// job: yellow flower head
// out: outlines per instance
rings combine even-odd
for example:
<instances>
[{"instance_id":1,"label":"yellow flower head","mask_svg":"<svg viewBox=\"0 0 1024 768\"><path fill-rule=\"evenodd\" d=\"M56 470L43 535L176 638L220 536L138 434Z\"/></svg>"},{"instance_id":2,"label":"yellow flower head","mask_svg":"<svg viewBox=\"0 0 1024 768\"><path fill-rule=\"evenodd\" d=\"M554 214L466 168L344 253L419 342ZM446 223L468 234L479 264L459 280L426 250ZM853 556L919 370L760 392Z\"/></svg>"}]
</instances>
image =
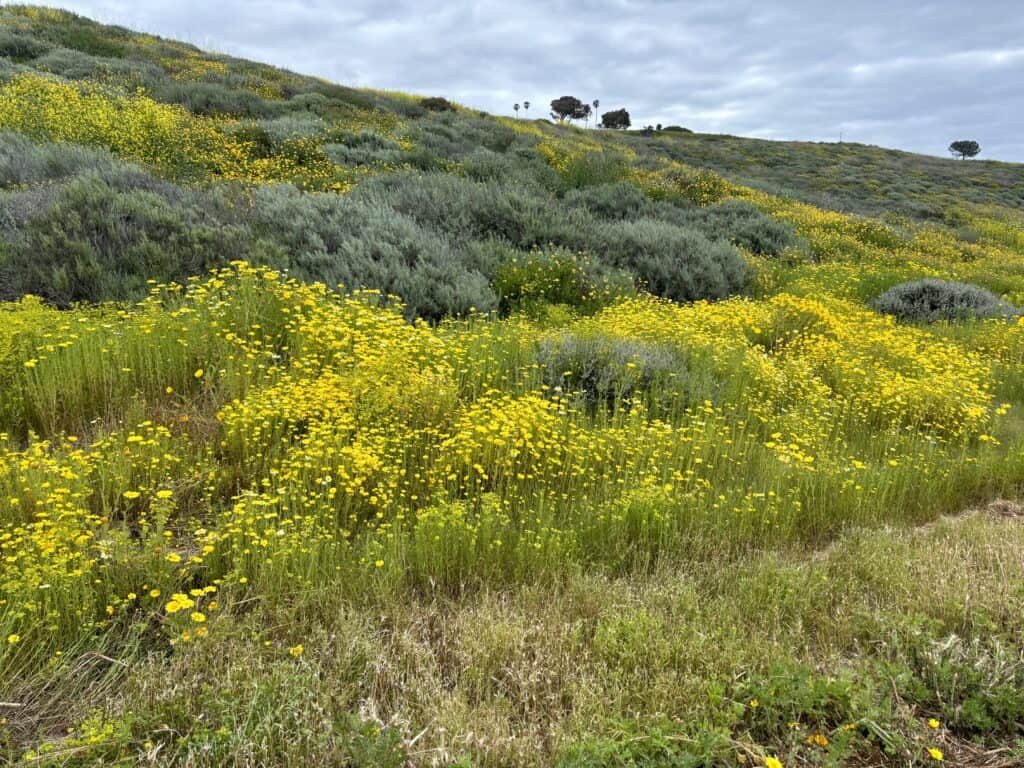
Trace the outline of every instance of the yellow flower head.
<instances>
[{"instance_id":1,"label":"yellow flower head","mask_svg":"<svg viewBox=\"0 0 1024 768\"><path fill-rule=\"evenodd\" d=\"M932 747L927 750L929 754L935 761L942 761L944 757L943 752L937 748Z\"/></svg>"},{"instance_id":2,"label":"yellow flower head","mask_svg":"<svg viewBox=\"0 0 1024 768\"><path fill-rule=\"evenodd\" d=\"M175 593L170 601L165 604L165 611L169 614L171 614L194 607L195 602L185 594Z\"/></svg>"}]
</instances>

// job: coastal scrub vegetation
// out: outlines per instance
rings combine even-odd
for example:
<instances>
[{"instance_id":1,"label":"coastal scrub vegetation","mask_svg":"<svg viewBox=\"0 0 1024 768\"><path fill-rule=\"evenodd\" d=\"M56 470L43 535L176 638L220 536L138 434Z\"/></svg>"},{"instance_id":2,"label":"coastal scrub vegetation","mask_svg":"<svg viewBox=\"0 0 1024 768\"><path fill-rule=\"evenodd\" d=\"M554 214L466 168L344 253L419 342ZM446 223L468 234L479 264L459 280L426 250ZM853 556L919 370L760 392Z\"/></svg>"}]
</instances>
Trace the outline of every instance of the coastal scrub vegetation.
<instances>
[{"instance_id":1,"label":"coastal scrub vegetation","mask_svg":"<svg viewBox=\"0 0 1024 768\"><path fill-rule=\"evenodd\" d=\"M352 89L37 6L3 6L0 26L0 762L31 765L662 766L1015 765L1024 759L1024 510L1017 504L1024 478L1024 254L1021 165L929 159L867 147L773 143L686 132L587 131L571 125L482 115L443 98Z\"/></svg>"}]
</instances>

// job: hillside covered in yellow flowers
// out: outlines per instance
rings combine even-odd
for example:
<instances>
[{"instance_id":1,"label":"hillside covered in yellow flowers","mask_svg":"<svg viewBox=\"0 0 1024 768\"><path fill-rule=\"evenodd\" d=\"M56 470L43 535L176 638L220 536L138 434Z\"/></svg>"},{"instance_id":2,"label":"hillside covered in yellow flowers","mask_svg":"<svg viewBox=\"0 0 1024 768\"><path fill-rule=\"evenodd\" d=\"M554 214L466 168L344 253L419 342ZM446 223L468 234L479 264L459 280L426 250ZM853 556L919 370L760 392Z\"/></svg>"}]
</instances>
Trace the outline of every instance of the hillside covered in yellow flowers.
<instances>
[{"instance_id":1,"label":"hillside covered in yellow flowers","mask_svg":"<svg viewBox=\"0 0 1024 768\"><path fill-rule=\"evenodd\" d=\"M1024 480L1024 166L919 158L872 147L786 144L672 132L601 131L492 116L435 99L349 88L48 9L0 7L0 765L361 766L1008 766L1024 764L1024 510L1016 502Z\"/></svg>"}]
</instances>

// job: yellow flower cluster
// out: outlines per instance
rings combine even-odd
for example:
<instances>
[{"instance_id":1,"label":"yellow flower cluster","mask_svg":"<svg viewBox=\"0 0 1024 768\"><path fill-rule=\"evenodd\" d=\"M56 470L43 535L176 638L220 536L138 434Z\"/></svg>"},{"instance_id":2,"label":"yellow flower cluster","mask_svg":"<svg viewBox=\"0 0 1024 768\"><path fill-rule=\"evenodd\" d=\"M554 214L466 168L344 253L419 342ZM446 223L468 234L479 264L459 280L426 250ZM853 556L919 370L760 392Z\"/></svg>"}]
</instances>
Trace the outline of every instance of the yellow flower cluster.
<instances>
[{"instance_id":1,"label":"yellow flower cluster","mask_svg":"<svg viewBox=\"0 0 1024 768\"><path fill-rule=\"evenodd\" d=\"M982 281L1009 298L1024 296L1020 227L999 211L972 208L959 214L979 235L965 240L946 227L888 226L743 188L675 161L640 165L624 141L598 141L575 129L507 121L517 131L537 137L539 154L564 175L606 159L650 197L708 205L729 197L743 198L792 225L814 256L803 263L757 259L759 297L679 305L642 296L621 300L592 316L459 320L436 327L406 322L396 299L369 292L343 295L242 263L181 285L155 285L151 296L133 308L99 307L59 313L30 298L0 308L0 457L0 663L15 654L28 665L120 622L155 621L175 643L205 637L220 602L252 590L270 594L320 586L340 573L371 579L399 577L460 585L466 577L515 578L558 568L569 558L617 564L714 539L719 547L828 534L841 526L876 523L946 505L999 461L1001 400L1024 400L1024 323L1004 320L922 327L902 326L865 308L864 300L908 277L937 276ZM289 180L311 188L346 189L357 177L329 162L312 138L288 144L270 158L257 156L235 120L202 118L139 95L19 74L0 88L0 125L46 139L101 146L181 179ZM620 364L637 372L622 398L595 389L619 374L607 360L580 358L567 370L547 371L541 350L565 339L596 339L629 355ZM396 117L355 110L332 126L400 132ZM184 54L174 66L183 78L218 74L217 61ZM527 288L545 296L561 285L539 271ZM670 376L648 375L644 362L669 360ZM533 263L509 264L530 279Z\"/></svg>"},{"instance_id":2,"label":"yellow flower cluster","mask_svg":"<svg viewBox=\"0 0 1024 768\"><path fill-rule=\"evenodd\" d=\"M93 83L67 83L23 72L0 87L0 126L44 140L63 141L106 148L125 158L145 164L162 173L176 178L202 180L211 178L256 183L290 181L306 189L348 190L359 172L338 166L325 155L314 138L299 138L285 143L267 158L239 130L244 124L232 119L195 116L180 106L160 103L139 92L131 95Z\"/></svg>"},{"instance_id":3,"label":"yellow flower cluster","mask_svg":"<svg viewBox=\"0 0 1024 768\"><path fill-rule=\"evenodd\" d=\"M1024 324L982 325L982 346L895 324L847 300L791 295L686 305L638 296L548 331L524 319L472 318L435 327L404 321L400 304L372 292L345 296L240 263L183 286L156 285L150 298L131 309L79 309L59 317L30 299L4 307L0 370L9 371L20 421L39 431L0 438L0 636L18 636L0 654L58 649L127 615L160 613L175 642L202 638L213 610L207 589L295 589L347 570L384 574L392 561L437 580L490 571L501 577L557 567L567 556L623 560L699 533L738 543L775 536L812 535L838 525L887 519L902 502L947 494L970 464L963 452L999 449L984 439L998 411L992 398L998 365L1019 364L1024 347ZM604 338L670 354L680 373L667 379L669 411L649 413L640 399L606 411L582 407L574 392L550 388L535 352L554 334Z\"/></svg>"},{"instance_id":4,"label":"yellow flower cluster","mask_svg":"<svg viewBox=\"0 0 1024 768\"><path fill-rule=\"evenodd\" d=\"M606 333L654 341L670 340L673 345L711 358L719 376L750 387L749 399L764 414L806 414L807 424L820 423L832 431L851 419L883 428L908 427L954 438L976 436L987 426L991 404L991 366L982 357L936 339L923 330L897 325L889 319L839 299L817 300L782 294L765 301L738 299L712 304L701 302L686 306L645 299L628 300L602 313L586 323Z\"/></svg>"}]
</instances>

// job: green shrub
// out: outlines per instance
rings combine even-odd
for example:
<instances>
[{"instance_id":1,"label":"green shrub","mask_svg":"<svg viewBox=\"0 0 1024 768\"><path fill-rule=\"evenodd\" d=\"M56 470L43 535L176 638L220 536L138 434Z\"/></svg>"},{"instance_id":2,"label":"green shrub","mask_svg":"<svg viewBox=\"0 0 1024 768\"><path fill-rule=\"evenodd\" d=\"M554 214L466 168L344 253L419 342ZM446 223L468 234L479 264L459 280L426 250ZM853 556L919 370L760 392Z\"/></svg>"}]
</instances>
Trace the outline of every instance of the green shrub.
<instances>
[{"instance_id":1,"label":"green shrub","mask_svg":"<svg viewBox=\"0 0 1024 768\"><path fill-rule=\"evenodd\" d=\"M520 142L520 138L513 130L494 121L463 113L444 112L431 115L411 126L411 137L414 143L440 158L446 160L459 160L482 148L501 153L505 153Z\"/></svg>"},{"instance_id":2,"label":"green shrub","mask_svg":"<svg viewBox=\"0 0 1024 768\"><path fill-rule=\"evenodd\" d=\"M956 228L955 233L958 240L971 244L976 244L981 240L982 234L976 229L969 225L963 225Z\"/></svg>"},{"instance_id":3,"label":"green shrub","mask_svg":"<svg viewBox=\"0 0 1024 768\"><path fill-rule=\"evenodd\" d=\"M652 206L652 215L657 218L683 227L696 229L711 240L725 240L758 255L779 256L785 249L796 245L798 241L792 225L769 216L747 201L727 200L720 203L704 207L681 208L676 205L660 202Z\"/></svg>"},{"instance_id":4,"label":"green shrub","mask_svg":"<svg viewBox=\"0 0 1024 768\"><path fill-rule=\"evenodd\" d=\"M32 72L31 68L7 58L0 57L0 83L6 82L17 75L26 72Z\"/></svg>"},{"instance_id":5,"label":"green shrub","mask_svg":"<svg viewBox=\"0 0 1024 768\"><path fill-rule=\"evenodd\" d=\"M564 189L571 190L597 186L614 184L623 178L625 171L623 161L611 153L597 152L592 152L579 155L572 155L565 164L561 171L562 185Z\"/></svg>"},{"instance_id":6,"label":"green shrub","mask_svg":"<svg viewBox=\"0 0 1024 768\"><path fill-rule=\"evenodd\" d=\"M625 718L610 724L609 732L613 735L595 735L588 733L581 736L580 740L563 746L553 764L557 768L637 768L649 766L653 768L709 768L713 766L732 765L735 755L734 741L727 730L714 728L708 723L693 736L676 720L665 719L657 722L642 722Z\"/></svg>"},{"instance_id":7,"label":"green shrub","mask_svg":"<svg viewBox=\"0 0 1024 768\"><path fill-rule=\"evenodd\" d=\"M444 97L425 97L419 100L419 105L426 110L434 112L455 111L455 106Z\"/></svg>"},{"instance_id":8,"label":"green shrub","mask_svg":"<svg viewBox=\"0 0 1024 768\"><path fill-rule=\"evenodd\" d=\"M464 315L472 309L490 311L498 305L487 279L466 252L453 247L448 240L380 202L328 194L303 194L288 185L256 188L249 218L258 237L288 255L288 263L293 273L302 278L322 281L332 288L343 284L347 289L368 288L399 296L405 301L407 316L437 320L447 315Z\"/></svg>"},{"instance_id":9,"label":"green shrub","mask_svg":"<svg viewBox=\"0 0 1024 768\"><path fill-rule=\"evenodd\" d=\"M323 116L329 111L332 106L346 106L320 93L314 92L305 92L292 95L283 106L291 113L308 113Z\"/></svg>"},{"instance_id":10,"label":"green shrub","mask_svg":"<svg viewBox=\"0 0 1024 768\"><path fill-rule=\"evenodd\" d=\"M610 411L642 403L657 415L666 415L680 405L691 400L690 379L686 362L678 357L671 349L643 342L607 337L566 333L540 341L537 348L536 359L543 381L554 395L571 397L590 413L603 409Z\"/></svg>"},{"instance_id":11,"label":"green shrub","mask_svg":"<svg viewBox=\"0 0 1024 768\"><path fill-rule=\"evenodd\" d=\"M329 128L329 124L322 118L311 112L296 111L272 118L260 120L256 125L260 129L266 133L274 144L278 144L305 137L325 135Z\"/></svg>"},{"instance_id":12,"label":"green shrub","mask_svg":"<svg viewBox=\"0 0 1024 768\"><path fill-rule=\"evenodd\" d=\"M344 144L331 143L323 145L322 149L329 158L336 163L343 165L399 164L402 160L403 155L401 150L377 149L367 146L351 146Z\"/></svg>"},{"instance_id":13,"label":"green shrub","mask_svg":"<svg viewBox=\"0 0 1024 768\"><path fill-rule=\"evenodd\" d=\"M0 265L0 296L11 298L30 292L61 306L81 302L139 298L147 292L147 279L177 280L249 255L251 242L243 228L221 225L206 212L211 201L203 192L187 192L128 170L120 175L88 173L55 190L53 203L34 212L6 248Z\"/></svg>"},{"instance_id":14,"label":"green shrub","mask_svg":"<svg viewBox=\"0 0 1024 768\"><path fill-rule=\"evenodd\" d=\"M149 87L165 79L166 75L160 67L150 62L98 56L66 48L58 48L50 51L33 62L33 67L72 80L92 79L107 82L112 81L131 89L143 86Z\"/></svg>"},{"instance_id":15,"label":"green shrub","mask_svg":"<svg viewBox=\"0 0 1024 768\"><path fill-rule=\"evenodd\" d=\"M371 130L363 130L356 133L346 133L339 140L347 146L364 148L376 150L399 150L400 146L394 139Z\"/></svg>"},{"instance_id":16,"label":"green shrub","mask_svg":"<svg viewBox=\"0 0 1024 768\"><path fill-rule=\"evenodd\" d=\"M193 113L203 115L228 115L238 117L263 118L279 114L282 108L280 104L268 102L257 95L248 91L230 88L218 83L169 81L161 84L152 91L153 98L168 103L180 104Z\"/></svg>"},{"instance_id":17,"label":"green shrub","mask_svg":"<svg viewBox=\"0 0 1024 768\"><path fill-rule=\"evenodd\" d=\"M763 743L781 742L794 731L790 723L797 723L813 732L833 734L845 725L863 720L888 722L892 718L891 704L876 681L866 676L858 676L847 670L827 675L788 660L774 664L767 672L754 674L737 685L732 695L744 705L741 717L743 728ZM750 702L757 702L757 706L750 706Z\"/></svg>"},{"instance_id":18,"label":"green shrub","mask_svg":"<svg viewBox=\"0 0 1024 768\"><path fill-rule=\"evenodd\" d=\"M303 96L318 96L331 103L344 105L361 109L372 109L375 105L380 96L365 93L349 87L319 79L308 79L305 83L297 84L287 83L283 85L282 90L284 97L290 100Z\"/></svg>"},{"instance_id":19,"label":"green shrub","mask_svg":"<svg viewBox=\"0 0 1024 768\"><path fill-rule=\"evenodd\" d=\"M639 286L654 295L681 301L724 298L739 292L746 286L750 278L750 269L737 250L727 243L710 241L698 231L690 230L651 219L608 223L595 228L590 235L590 252L599 255L611 266L627 270L635 275Z\"/></svg>"},{"instance_id":20,"label":"green shrub","mask_svg":"<svg viewBox=\"0 0 1024 768\"><path fill-rule=\"evenodd\" d=\"M797 240L793 226L787 222L781 221L762 212L749 202L734 200L727 200L704 210L706 223L703 229L706 235L710 236L716 231L724 233L731 242L758 255L779 256L786 249L796 244Z\"/></svg>"},{"instance_id":21,"label":"green shrub","mask_svg":"<svg viewBox=\"0 0 1024 768\"><path fill-rule=\"evenodd\" d=\"M447 174L398 174L374 179L358 187L351 196L391 208L417 222L422 227L445 235L458 245L480 240L499 239L520 250L560 246L574 252L585 251L592 255L595 269L630 271L642 288L658 295L685 301L706 298L722 298L740 291L748 280L748 268L739 253L728 243L710 241L698 231L651 219L599 223L583 208L566 208L539 188L493 181L483 183Z\"/></svg>"},{"instance_id":22,"label":"green shrub","mask_svg":"<svg viewBox=\"0 0 1024 768\"><path fill-rule=\"evenodd\" d=\"M249 151L252 157L259 158L269 158L274 156L279 142L261 125L257 123L242 123L231 132L233 136L249 145Z\"/></svg>"},{"instance_id":23,"label":"green shrub","mask_svg":"<svg viewBox=\"0 0 1024 768\"><path fill-rule=\"evenodd\" d=\"M481 147L475 150L462 161L462 170L466 177L475 181L499 181L513 177L519 173L519 167L518 163L506 155Z\"/></svg>"},{"instance_id":24,"label":"green shrub","mask_svg":"<svg viewBox=\"0 0 1024 768\"><path fill-rule=\"evenodd\" d=\"M364 130L358 133L347 133L337 137L340 141L323 145L323 151L335 162L347 165L370 165L376 163L400 163L402 159L402 150L397 142L376 132Z\"/></svg>"},{"instance_id":25,"label":"green shrub","mask_svg":"<svg viewBox=\"0 0 1024 768\"><path fill-rule=\"evenodd\" d=\"M895 658L888 670L893 684L901 696L937 718L954 733L963 738L976 739L997 739L1002 735L1019 738L1024 732L1024 660L1016 640L995 636L984 639L966 639L954 635L940 640L919 632L908 632L899 637L891 649Z\"/></svg>"},{"instance_id":26,"label":"green shrub","mask_svg":"<svg viewBox=\"0 0 1024 768\"><path fill-rule=\"evenodd\" d=\"M17 33L8 29L0 29L0 57L8 58L16 62L24 62L37 58L50 49L49 45L31 36Z\"/></svg>"},{"instance_id":27,"label":"green shrub","mask_svg":"<svg viewBox=\"0 0 1024 768\"><path fill-rule=\"evenodd\" d=\"M1011 316L1017 313L1017 309L981 287L966 283L927 278L896 285L872 301L870 305L880 312L891 315L904 322L934 322L944 320L949 321Z\"/></svg>"},{"instance_id":28,"label":"green shrub","mask_svg":"<svg viewBox=\"0 0 1024 768\"><path fill-rule=\"evenodd\" d=\"M66 23L53 24L45 27L46 37L64 47L95 56L111 58L123 58L127 52L120 39L128 36L127 30L116 27L105 27L79 17L73 17Z\"/></svg>"},{"instance_id":29,"label":"green shrub","mask_svg":"<svg viewBox=\"0 0 1024 768\"><path fill-rule=\"evenodd\" d=\"M116 167L125 168L125 164L117 160L105 151L67 143L53 144L37 144L21 134L0 130L0 188L14 187L49 182L89 171L101 173L112 173Z\"/></svg>"},{"instance_id":30,"label":"green shrub","mask_svg":"<svg viewBox=\"0 0 1024 768\"><path fill-rule=\"evenodd\" d=\"M584 265L576 255L564 250L535 251L527 255L517 255L507 260L498 267L493 286L499 300L499 306L504 313L534 302L580 306L593 296L594 289Z\"/></svg>"},{"instance_id":31,"label":"green shrub","mask_svg":"<svg viewBox=\"0 0 1024 768\"><path fill-rule=\"evenodd\" d=\"M566 204L573 208L583 208L599 218L606 220L619 220L636 218L651 210L651 203L639 188L627 182L608 183L570 191L565 197Z\"/></svg>"},{"instance_id":32,"label":"green shrub","mask_svg":"<svg viewBox=\"0 0 1024 768\"><path fill-rule=\"evenodd\" d=\"M414 219L423 226L443 233L457 242L499 238L519 248L525 249L552 244L578 249L583 240L582 230L578 222L569 219L554 200L540 189L494 181L483 183L451 174L394 174L373 179L359 186L351 193L354 197L390 207Z\"/></svg>"}]
</instances>

